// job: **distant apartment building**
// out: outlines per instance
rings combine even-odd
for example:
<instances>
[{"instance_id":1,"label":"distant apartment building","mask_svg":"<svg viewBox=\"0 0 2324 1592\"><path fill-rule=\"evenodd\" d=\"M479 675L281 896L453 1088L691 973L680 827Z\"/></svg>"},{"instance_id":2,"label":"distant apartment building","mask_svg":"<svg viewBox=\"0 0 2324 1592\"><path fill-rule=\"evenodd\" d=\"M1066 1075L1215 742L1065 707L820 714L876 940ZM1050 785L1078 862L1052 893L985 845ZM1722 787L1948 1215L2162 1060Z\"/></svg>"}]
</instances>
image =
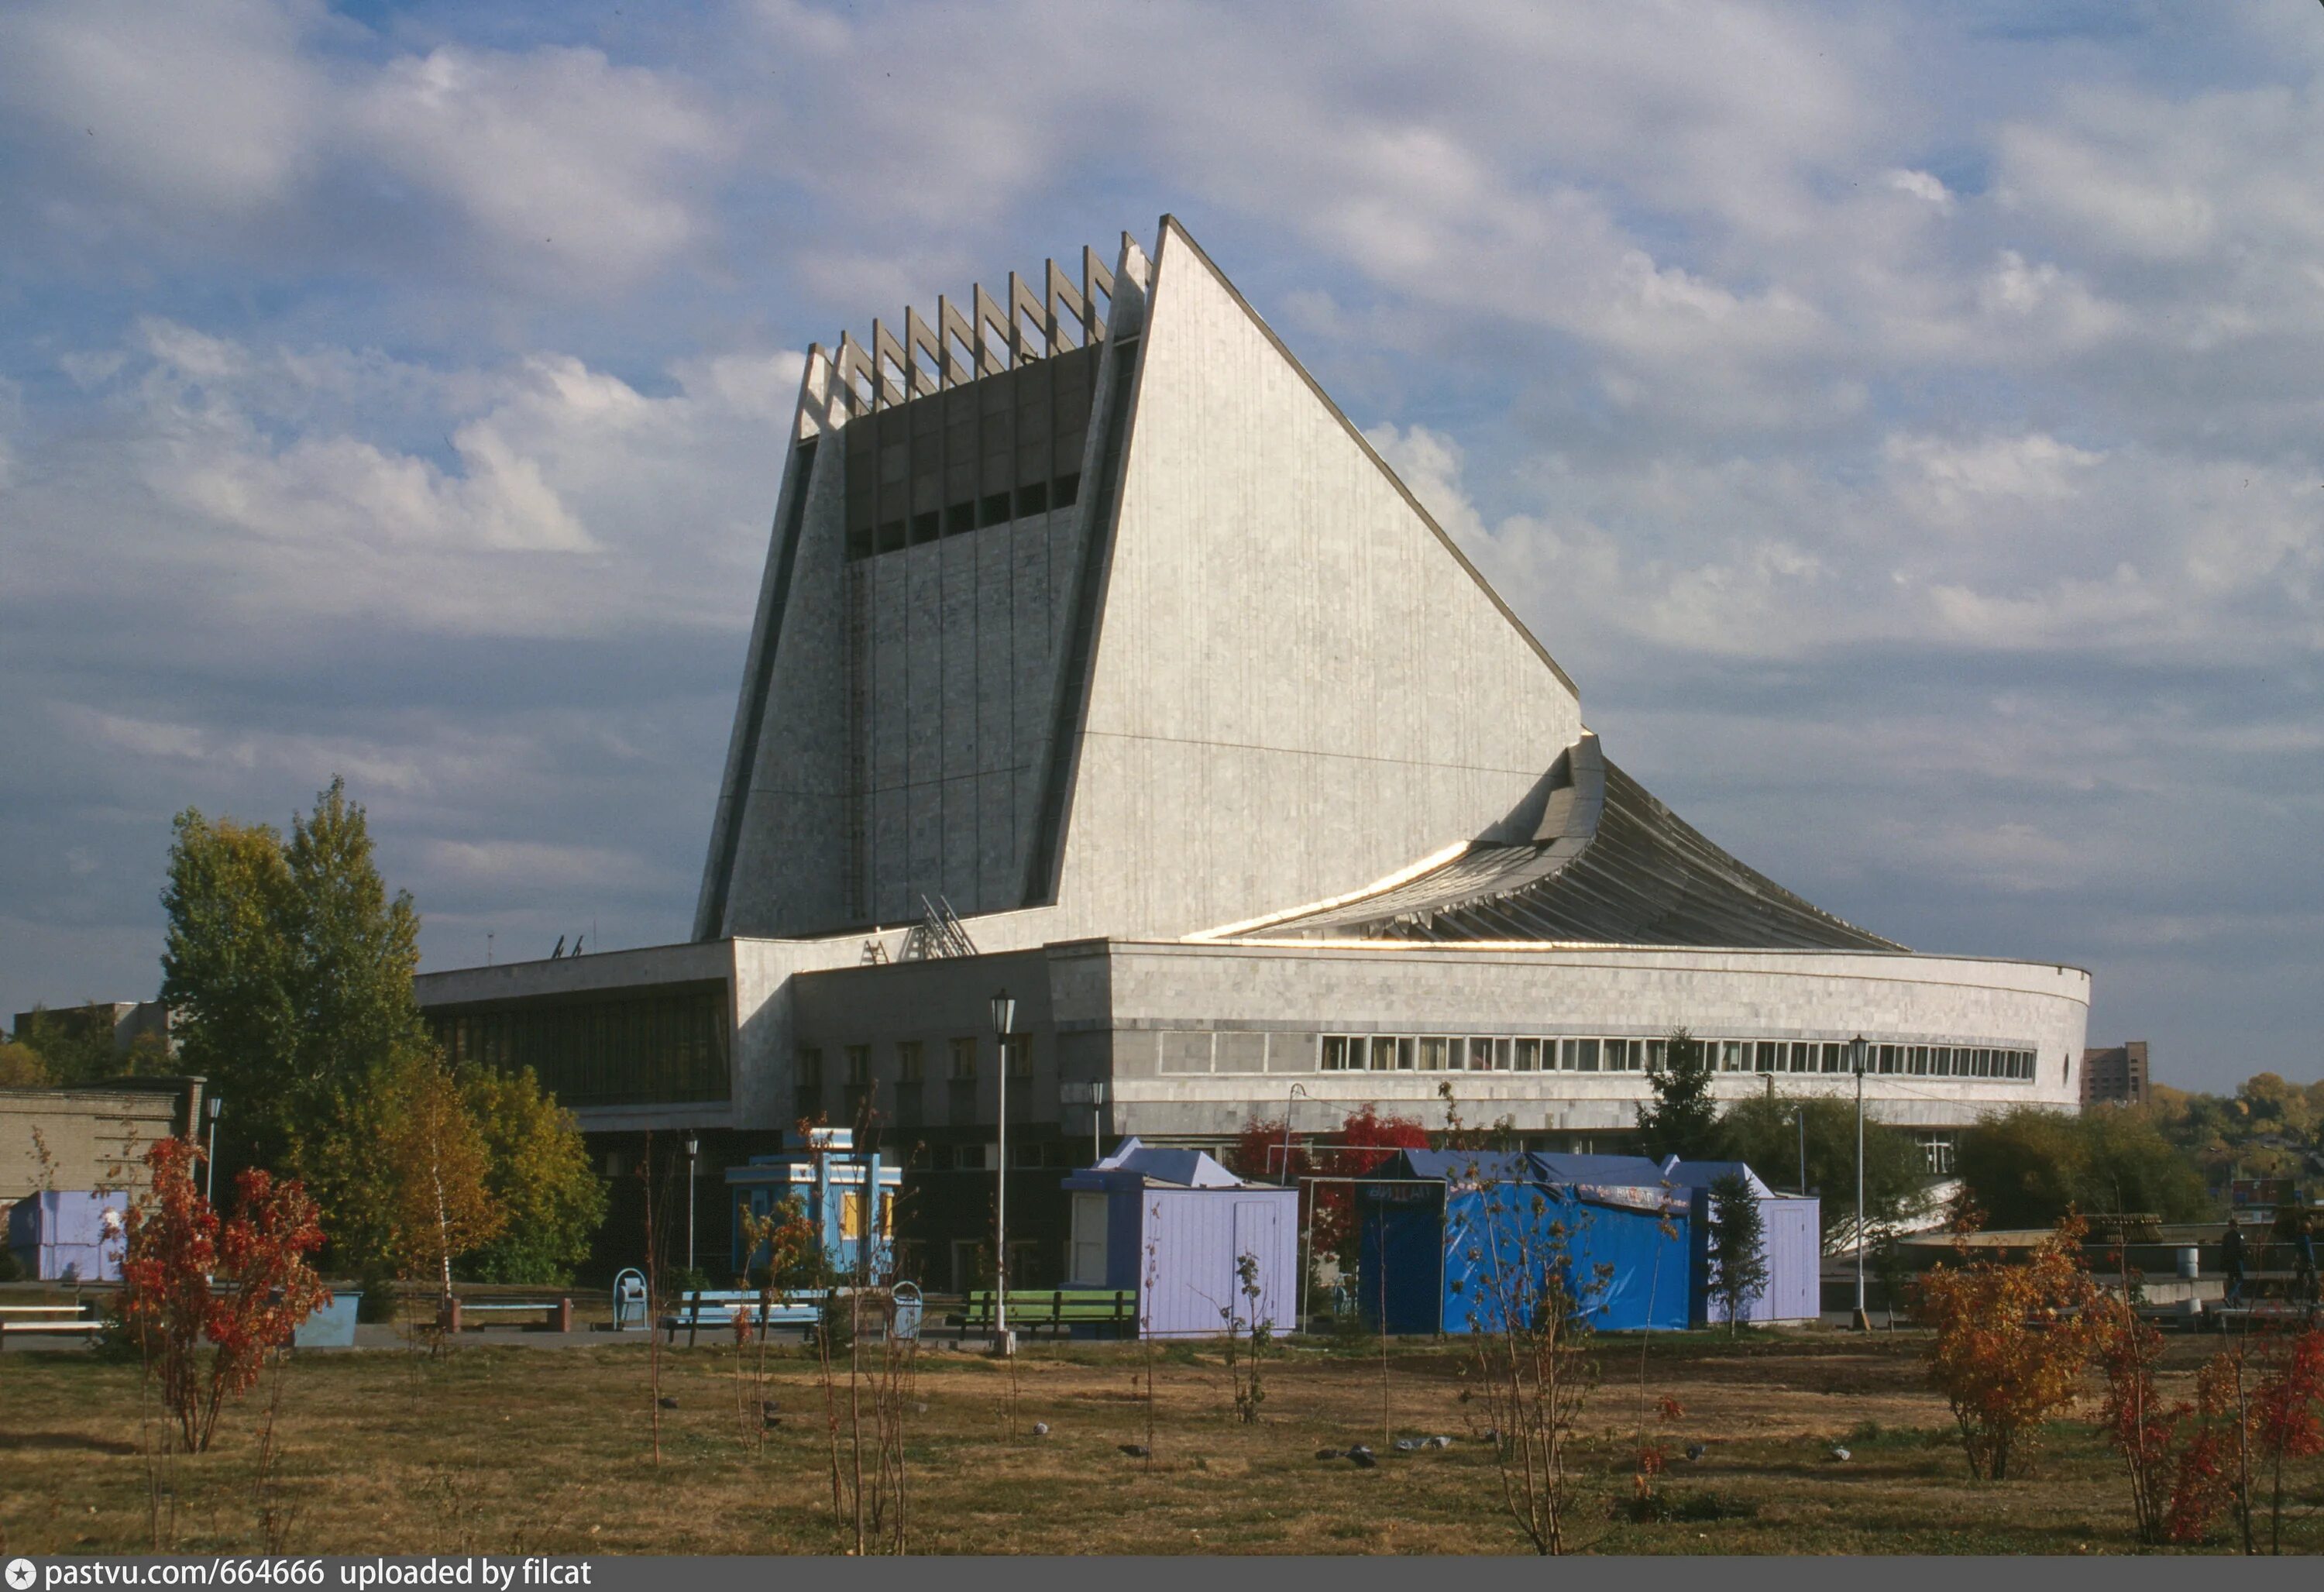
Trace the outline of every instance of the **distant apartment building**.
<instances>
[{"instance_id":1,"label":"distant apartment building","mask_svg":"<svg viewBox=\"0 0 2324 1592\"><path fill-rule=\"evenodd\" d=\"M2149 1103L2151 1081L2147 1041L2134 1041L2112 1047L2085 1049L2080 1071L2081 1103L2085 1109L2098 1103L2142 1105Z\"/></svg>"},{"instance_id":2,"label":"distant apartment building","mask_svg":"<svg viewBox=\"0 0 2324 1592\"><path fill-rule=\"evenodd\" d=\"M145 1001L100 1001L55 1008L41 1008L14 1015L14 1036L38 1047L38 1038L42 1030L78 1040L87 1038L93 1031L108 1035L115 1053L125 1052L147 1037L173 1054L174 1048L169 1008L159 999Z\"/></svg>"}]
</instances>

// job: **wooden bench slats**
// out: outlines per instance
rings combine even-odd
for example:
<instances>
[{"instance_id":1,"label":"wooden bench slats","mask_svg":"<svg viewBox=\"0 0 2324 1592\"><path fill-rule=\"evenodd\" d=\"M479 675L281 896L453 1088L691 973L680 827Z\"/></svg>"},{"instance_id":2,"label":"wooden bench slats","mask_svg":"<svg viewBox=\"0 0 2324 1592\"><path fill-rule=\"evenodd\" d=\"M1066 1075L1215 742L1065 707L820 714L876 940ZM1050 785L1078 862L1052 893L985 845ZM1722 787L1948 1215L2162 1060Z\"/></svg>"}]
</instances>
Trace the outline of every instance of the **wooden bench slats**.
<instances>
[{"instance_id":1,"label":"wooden bench slats","mask_svg":"<svg viewBox=\"0 0 2324 1592\"><path fill-rule=\"evenodd\" d=\"M1131 1326L1136 1322L1138 1297L1136 1290L1010 1290L1006 1294L1008 1322L1012 1329L1034 1330L1105 1325ZM964 1329L992 1327L995 1315L995 1291L979 1290L966 1294L962 1311L947 1318L948 1323Z\"/></svg>"}]
</instances>

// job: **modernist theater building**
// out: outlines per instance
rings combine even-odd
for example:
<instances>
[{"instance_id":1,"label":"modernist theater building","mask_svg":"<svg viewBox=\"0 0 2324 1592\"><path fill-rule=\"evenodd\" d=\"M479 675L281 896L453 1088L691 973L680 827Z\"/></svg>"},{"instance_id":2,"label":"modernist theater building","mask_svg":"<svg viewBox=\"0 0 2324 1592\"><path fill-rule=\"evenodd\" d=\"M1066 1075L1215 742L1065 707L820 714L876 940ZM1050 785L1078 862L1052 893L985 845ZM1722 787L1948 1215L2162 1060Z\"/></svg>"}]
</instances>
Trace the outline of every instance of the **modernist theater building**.
<instances>
[{"instance_id":1,"label":"modernist theater building","mask_svg":"<svg viewBox=\"0 0 2324 1592\"><path fill-rule=\"evenodd\" d=\"M1118 1140L1213 1145L1256 1115L1321 1131L1364 1102L1438 1121L1447 1084L1464 1121L1503 1118L1542 1147L1617 1147L1667 1034L1682 1025L1716 1047L1721 1094L1855 1092L1849 1042L1864 1039L1871 1114L1921 1132L1940 1171L1951 1131L1997 1107L2078 1104L2090 980L2063 964L1920 953L1817 908L1720 849L1640 787L1586 726L1579 689L1179 223L1164 216L1151 250L1126 235L1111 263L1095 254L811 350L780 459L773 530L689 943L422 975L421 1000L454 1054L539 1072L618 1173L645 1129L698 1134L711 1168L771 1148L800 1118L859 1123L912 1158L902 1234L921 1275L941 1286L988 1225L1002 1071L1007 1069L1013 1276L1038 1284L1061 1264L1059 1170ZM987 1003L1004 988L1018 1002L1014 1037L998 1041ZM723 1252L719 1201L701 1211Z\"/></svg>"}]
</instances>

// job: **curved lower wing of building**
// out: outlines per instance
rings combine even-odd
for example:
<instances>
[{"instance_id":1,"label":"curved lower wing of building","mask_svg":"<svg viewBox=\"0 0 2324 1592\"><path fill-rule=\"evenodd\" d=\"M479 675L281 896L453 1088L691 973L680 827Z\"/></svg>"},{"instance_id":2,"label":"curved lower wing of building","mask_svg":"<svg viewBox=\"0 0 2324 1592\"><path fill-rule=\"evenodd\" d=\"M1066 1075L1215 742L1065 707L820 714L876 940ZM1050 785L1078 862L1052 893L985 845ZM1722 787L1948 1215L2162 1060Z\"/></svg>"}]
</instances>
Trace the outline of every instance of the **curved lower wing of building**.
<instances>
[{"instance_id":1,"label":"curved lower wing of building","mask_svg":"<svg viewBox=\"0 0 2324 1592\"><path fill-rule=\"evenodd\" d=\"M1352 938L1436 942L1517 942L1906 952L1907 948L1822 911L1717 847L1602 755L1596 735L1586 734L1563 754L1518 810L1485 836L1401 871L1369 890L1231 927L1200 937Z\"/></svg>"}]
</instances>

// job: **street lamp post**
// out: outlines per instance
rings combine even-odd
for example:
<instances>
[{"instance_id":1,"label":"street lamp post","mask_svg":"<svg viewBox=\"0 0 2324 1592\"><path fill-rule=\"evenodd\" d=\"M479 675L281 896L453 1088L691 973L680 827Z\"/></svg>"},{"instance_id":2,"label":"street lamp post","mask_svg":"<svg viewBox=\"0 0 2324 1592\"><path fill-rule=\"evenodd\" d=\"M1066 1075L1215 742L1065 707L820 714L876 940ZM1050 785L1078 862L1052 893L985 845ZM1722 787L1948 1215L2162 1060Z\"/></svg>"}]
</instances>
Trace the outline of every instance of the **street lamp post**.
<instances>
[{"instance_id":1,"label":"street lamp post","mask_svg":"<svg viewBox=\"0 0 2324 1592\"><path fill-rule=\"evenodd\" d=\"M1805 1152L1804 1102L1801 1101L1795 1109L1795 1123L1798 1137L1798 1174L1796 1186L1799 1193L1804 1196L1808 1192L1805 1175Z\"/></svg>"},{"instance_id":2,"label":"street lamp post","mask_svg":"<svg viewBox=\"0 0 2324 1592\"><path fill-rule=\"evenodd\" d=\"M214 1204L214 1189L217 1133L218 1121L222 1109L222 1099L214 1093L205 1100L205 1109L208 1121L208 1152L206 1157L204 1198Z\"/></svg>"},{"instance_id":3,"label":"street lamp post","mask_svg":"<svg viewBox=\"0 0 2324 1592\"><path fill-rule=\"evenodd\" d=\"M688 1196L687 1263L687 1270L692 1273L696 1266L696 1169L699 1144L698 1135L689 1132L684 1142L688 1165Z\"/></svg>"},{"instance_id":4,"label":"street lamp post","mask_svg":"<svg viewBox=\"0 0 2324 1592\"><path fill-rule=\"evenodd\" d=\"M1285 1185L1296 1189L1297 1185L1290 1172L1289 1157L1291 1140L1293 1101L1300 1098L1311 1098L1302 1084L1294 1081L1286 1093L1286 1109L1283 1146L1284 1159L1282 1177ZM1305 1268L1304 1245L1296 1299L1296 1330L1305 1330ZM1295 1199L1295 1220L1298 1212L1298 1205Z\"/></svg>"},{"instance_id":5,"label":"street lamp post","mask_svg":"<svg viewBox=\"0 0 2324 1592\"><path fill-rule=\"evenodd\" d=\"M1302 1084L1293 1082L1286 1095L1286 1111L1282 1146L1284 1158L1282 1177L1285 1183L1288 1186L1292 1181L1289 1170L1289 1157L1292 1132L1292 1102L1298 1098L1309 1098Z\"/></svg>"},{"instance_id":6,"label":"street lamp post","mask_svg":"<svg viewBox=\"0 0 2324 1592\"><path fill-rule=\"evenodd\" d=\"M1852 1322L1855 1330L1869 1330L1866 1293L1864 1202L1865 1173L1864 1164L1865 1138L1863 1090L1868 1044L1860 1035L1850 1041L1850 1057L1856 1081L1857 1139L1855 1239L1857 1251L1856 1302Z\"/></svg>"},{"instance_id":7,"label":"street lamp post","mask_svg":"<svg viewBox=\"0 0 2324 1592\"><path fill-rule=\"evenodd\" d=\"M999 1164L996 1196L996 1243L995 1348L1003 1355L1013 1355L1013 1337L1007 1328L1006 1312L1008 1277L1006 1225L1007 1120L1006 1106L1009 1066L1009 1038L1014 1028L1017 1003L1003 988L990 999L990 1010L999 1050Z\"/></svg>"}]
</instances>

